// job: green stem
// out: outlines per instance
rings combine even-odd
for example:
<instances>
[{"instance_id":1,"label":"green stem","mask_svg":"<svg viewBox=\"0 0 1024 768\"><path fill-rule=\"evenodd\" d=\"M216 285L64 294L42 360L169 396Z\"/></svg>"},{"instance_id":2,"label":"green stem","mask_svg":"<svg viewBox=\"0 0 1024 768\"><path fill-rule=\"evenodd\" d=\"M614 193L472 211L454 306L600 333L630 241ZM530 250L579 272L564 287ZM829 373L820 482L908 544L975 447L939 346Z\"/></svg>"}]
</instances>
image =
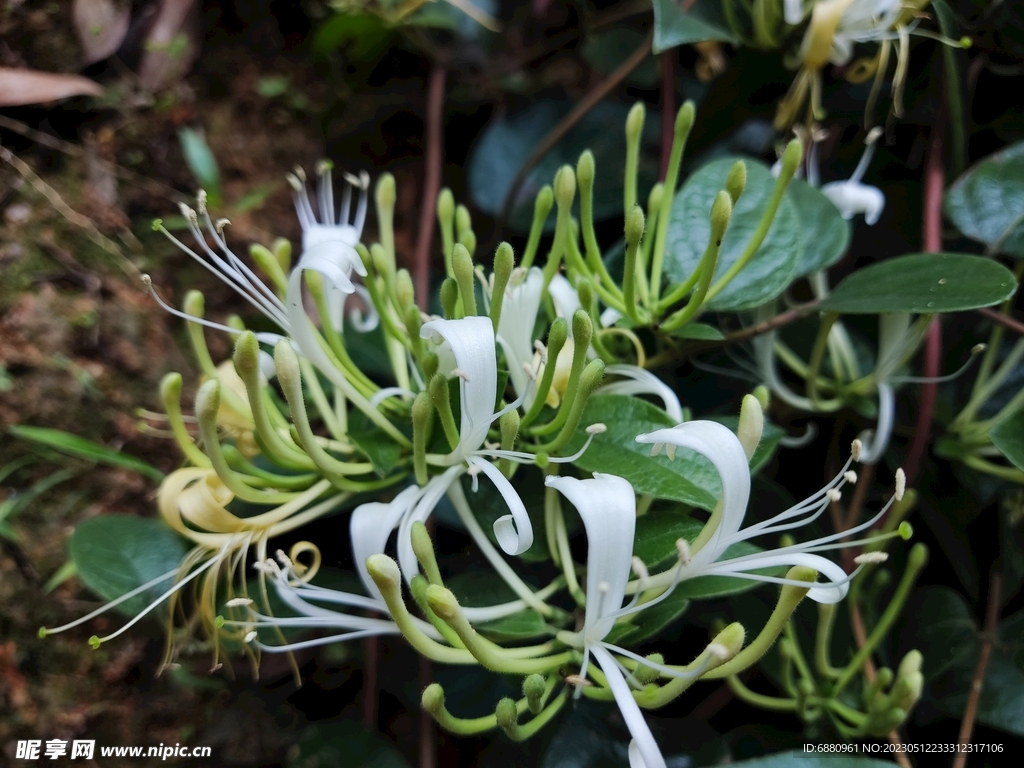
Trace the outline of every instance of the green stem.
<instances>
[{"instance_id":1,"label":"green stem","mask_svg":"<svg viewBox=\"0 0 1024 768\"><path fill-rule=\"evenodd\" d=\"M739 699L758 708L771 711L786 712L795 712L798 703L793 699L768 696L751 691L735 674L726 678L727 685Z\"/></svg>"}]
</instances>

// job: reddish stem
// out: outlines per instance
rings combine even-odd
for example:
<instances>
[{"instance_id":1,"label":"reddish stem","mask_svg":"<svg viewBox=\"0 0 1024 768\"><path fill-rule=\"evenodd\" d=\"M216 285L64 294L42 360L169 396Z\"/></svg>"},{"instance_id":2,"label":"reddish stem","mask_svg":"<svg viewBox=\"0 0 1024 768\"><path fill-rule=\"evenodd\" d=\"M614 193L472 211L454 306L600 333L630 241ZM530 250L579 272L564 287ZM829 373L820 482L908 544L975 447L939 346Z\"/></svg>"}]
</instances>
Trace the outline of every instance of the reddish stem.
<instances>
[{"instance_id":1,"label":"reddish stem","mask_svg":"<svg viewBox=\"0 0 1024 768\"><path fill-rule=\"evenodd\" d=\"M446 68L436 63L430 73L427 89L427 101L425 118L424 141L425 145L424 176L419 226L414 261L414 279L416 296L420 309L426 309L429 295L429 277L430 253L436 215L436 203L441 181L444 94L446 78Z\"/></svg>"},{"instance_id":2,"label":"reddish stem","mask_svg":"<svg viewBox=\"0 0 1024 768\"><path fill-rule=\"evenodd\" d=\"M939 252L942 246L941 227L941 209L944 184L944 171L942 153L944 118L939 114L931 134L924 181L922 235L923 245L925 252ZM904 467L908 484L913 483L916 478L925 449L929 441L931 424L936 400L937 386L933 381L921 385L918 418L908 455ZM935 317L928 328L925 346L923 376L929 378L938 377L941 358L942 334L939 318Z\"/></svg>"},{"instance_id":3,"label":"reddish stem","mask_svg":"<svg viewBox=\"0 0 1024 768\"><path fill-rule=\"evenodd\" d=\"M674 133L675 113L674 48L660 55L661 85L661 137L660 180L664 182L667 172Z\"/></svg>"}]
</instances>

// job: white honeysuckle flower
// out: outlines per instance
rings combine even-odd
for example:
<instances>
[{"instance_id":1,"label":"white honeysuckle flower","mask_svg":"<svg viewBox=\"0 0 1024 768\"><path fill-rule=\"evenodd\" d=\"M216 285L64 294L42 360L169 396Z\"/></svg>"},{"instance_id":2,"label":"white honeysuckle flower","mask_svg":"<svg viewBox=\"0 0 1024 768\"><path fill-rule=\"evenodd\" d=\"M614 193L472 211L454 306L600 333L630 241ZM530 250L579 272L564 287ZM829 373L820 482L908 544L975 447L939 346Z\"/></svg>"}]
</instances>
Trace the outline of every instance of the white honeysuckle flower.
<instances>
[{"instance_id":1,"label":"white honeysuckle flower","mask_svg":"<svg viewBox=\"0 0 1024 768\"><path fill-rule=\"evenodd\" d=\"M784 0L783 5L783 14L785 22L792 26L799 25L806 15L803 3L803 0Z\"/></svg>"},{"instance_id":2,"label":"white honeysuckle flower","mask_svg":"<svg viewBox=\"0 0 1024 768\"><path fill-rule=\"evenodd\" d=\"M518 396L524 397L524 407L529 408L532 404L533 398L528 390L532 390L531 382L524 366L534 369L535 350L533 333L542 298L544 278L542 270L533 266L518 282L514 274L512 284L506 290L499 320L497 339L503 350L508 364L509 376Z\"/></svg>"},{"instance_id":3,"label":"white honeysuckle flower","mask_svg":"<svg viewBox=\"0 0 1024 768\"><path fill-rule=\"evenodd\" d=\"M878 138L883 130L877 127L867 135L865 151L849 180L825 183L819 190L830 199L837 208L844 219L851 219L858 214L863 214L868 225L874 225L879 219L885 207L885 195L878 187L861 183L863 177L873 156Z\"/></svg>"},{"instance_id":4,"label":"white honeysuckle flower","mask_svg":"<svg viewBox=\"0 0 1024 768\"><path fill-rule=\"evenodd\" d=\"M830 60L834 64L841 66L848 64L852 57L854 46L858 43L870 42L896 38L898 34L893 28L900 17L904 8L902 0L829 0L836 5L845 7L835 29Z\"/></svg>"},{"instance_id":5,"label":"white honeysuckle flower","mask_svg":"<svg viewBox=\"0 0 1024 768\"><path fill-rule=\"evenodd\" d=\"M782 566L805 566L813 569L826 579L810 589L808 596L819 603L836 603L846 595L851 577L839 565L815 553L852 546L864 542L843 540L856 533L870 529L887 511L897 496L893 496L880 512L871 519L851 529L802 543L735 558L721 559L731 545L759 536L775 534L805 526L818 518L850 479L847 473L856 456L852 456L833 479L823 488L803 501L770 519L741 528L749 499L751 479L747 454L738 437L725 426L712 421L694 421L674 427L636 436L637 441L657 446L667 444L696 451L711 461L721 477L722 495L708 525L714 526L708 537L702 530L697 547L692 545L688 562L651 578L649 584L655 586L705 575L715 574L788 585L787 579L757 574L758 570ZM860 445L857 440L855 453L860 454Z\"/></svg>"},{"instance_id":6,"label":"white honeysuckle flower","mask_svg":"<svg viewBox=\"0 0 1024 768\"><path fill-rule=\"evenodd\" d=\"M567 642L572 642L584 652L578 679L585 680L591 658L601 667L632 738L629 749L631 768L664 768L665 761L635 699L622 667L613 654L619 654L656 669L664 675L692 678L701 676L707 667L701 667L689 672L680 672L653 663L634 653L604 641L617 620L655 605L669 596L671 588L644 605L637 605L639 591L626 607L623 603L632 567L636 514L635 493L629 482L618 476L596 473L591 480L549 475L544 482L565 496L576 508L583 522L587 537L586 603L583 627L577 633L563 633Z\"/></svg>"}]
</instances>

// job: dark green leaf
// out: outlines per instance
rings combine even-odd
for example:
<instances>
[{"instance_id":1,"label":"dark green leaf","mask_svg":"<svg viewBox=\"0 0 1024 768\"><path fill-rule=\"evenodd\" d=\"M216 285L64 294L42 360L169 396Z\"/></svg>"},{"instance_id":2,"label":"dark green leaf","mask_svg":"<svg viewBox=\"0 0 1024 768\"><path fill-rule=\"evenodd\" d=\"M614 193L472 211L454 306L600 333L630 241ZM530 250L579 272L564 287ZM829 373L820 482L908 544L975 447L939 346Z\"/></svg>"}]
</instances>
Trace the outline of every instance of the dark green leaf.
<instances>
[{"instance_id":1,"label":"dark green leaf","mask_svg":"<svg viewBox=\"0 0 1024 768\"><path fill-rule=\"evenodd\" d=\"M212 151L201 133L186 127L179 129L179 139L186 163L200 187L206 191L210 205L217 208L222 202L221 185L218 165Z\"/></svg>"},{"instance_id":2,"label":"dark green leaf","mask_svg":"<svg viewBox=\"0 0 1024 768\"><path fill-rule=\"evenodd\" d=\"M353 721L345 720L327 723L323 722L307 726L302 732L294 749L289 751L287 766L291 768L382 768L409 768L409 764L395 747L375 731Z\"/></svg>"},{"instance_id":3,"label":"dark green leaf","mask_svg":"<svg viewBox=\"0 0 1024 768\"><path fill-rule=\"evenodd\" d=\"M67 454L95 462L103 463L128 469L157 482L161 482L165 475L159 470L145 462L120 451L111 449L93 442L60 430L26 426L13 426L8 430L16 436L51 447Z\"/></svg>"},{"instance_id":4,"label":"dark green leaf","mask_svg":"<svg viewBox=\"0 0 1024 768\"><path fill-rule=\"evenodd\" d=\"M712 326L701 323L690 323L675 331L669 334L677 338L704 341L719 341L724 339L725 337L720 330Z\"/></svg>"},{"instance_id":5,"label":"dark green leaf","mask_svg":"<svg viewBox=\"0 0 1024 768\"><path fill-rule=\"evenodd\" d=\"M1014 466L1024 471L1024 408L997 422L990 430L989 435L992 442Z\"/></svg>"},{"instance_id":6,"label":"dark green leaf","mask_svg":"<svg viewBox=\"0 0 1024 768\"><path fill-rule=\"evenodd\" d=\"M848 248L852 225L842 217L832 201L817 189L801 179L792 179L785 194L794 202L800 223L800 231L803 253L796 276L803 276L826 269L840 260Z\"/></svg>"},{"instance_id":7,"label":"dark green leaf","mask_svg":"<svg viewBox=\"0 0 1024 768\"><path fill-rule=\"evenodd\" d=\"M322 56L344 46L349 46L349 52L354 60L363 61L373 58L384 50L392 34L391 29L378 17L371 14L355 13L344 13L333 17L317 30L312 46L315 55Z\"/></svg>"},{"instance_id":8,"label":"dark green leaf","mask_svg":"<svg viewBox=\"0 0 1024 768\"><path fill-rule=\"evenodd\" d=\"M582 56L591 66L604 75L609 75L622 64L644 43L645 37L644 33L632 27L621 26L587 35L582 48ZM646 88L651 88L657 85L659 78L657 66L653 56L648 56L626 79L629 83Z\"/></svg>"},{"instance_id":9,"label":"dark green leaf","mask_svg":"<svg viewBox=\"0 0 1024 768\"><path fill-rule=\"evenodd\" d=\"M349 418L349 427L347 435L354 445L369 459L378 475L382 478L387 476L398 464L401 458L401 448L392 438L371 422L367 416L360 411L354 409Z\"/></svg>"},{"instance_id":10,"label":"dark green leaf","mask_svg":"<svg viewBox=\"0 0 1024 768\"><path fill-rule=\"evenodd\" d=\"M738 42L735 36L728 28L722 17L717 3L701 0L691 4L688 11L683 11L674 0L654 0L655 30L653 50L656 54L681 45L704 41Z\"/></svg>"},{"instance_id":11,"label":"dark green leaf","mask_svg":"<svg viewBox=\"0 0 1024 768\"><path fill-rule=\"evenodd\" d=\"M795 278L802 258L801 225L794 203L787 195L781 202L776 216L766 237L752 258L740 272L708 305L712 310L735 310L758 306L780 295ZM696 269L707 246L710 235L710 210L715 197L724 187L727 175L737 158L720 158L704 166L690 177L673 201L666 244L665 273L675 283L683 283ZM738 260L758 226L775 186L775 181L767 166L746 158L747 182L743 194L737 202L721 247L715 275L718 279Z\"/></svg>"},{"instance_id":12,"label":"dark green leaf","mask_svg":"<svg viewBox=\"0 0 1024 768\"><path fill-rule=\"evenodd\" d=\"M609 635L605 638L606 642L619 645L635 645L660 633L680 618L688 608L690 601L682 593L674 592L667 598L655 605L629 617L628 622L614 625Z\"/></svg>"},{"instance_id":13,"label":"dark green leaf","mask_svg":"<svg viewBox=\"0 0 1024 768\"><path fill-rule=\"evenodd\" d=\"M581 153L588 148L594 153L597 169L594 192L594 217L600 219L621 214L625 160L625 142L624 127L629 106L602 101L586 114L534 167L520 185L509 214L509 225L519 231L529 230L536 194L544 185L551 184L557 170L565 163L575 167ZM468 176L471 199L480 210L493 216L500 214L513 180L533 150L570 110L573 105L569 102L542 101L533 104L521 112L490 122L470 154ZM640 189L644 194L657 179L658 168L654 153L659 130L657 115L647 114L643 139L650 152L642 152L640 160ZM553 211L547 223L553 228L555 215Z\"/></svg>"},{"instance_id":14,"label":"dark green leaf","mask_svg":"<svg viewBox=\"0 0 1024 768\"><path fill-rule=\"evenodd\" d=\"M445 586L453 592L463 607L486 607L516 600L517 596L497 573L486 571L483 572L462 573L445 580ZM495 639L518 640L533 638L546 633L546 623L543 616L533 609L525 609L505 618L476 625L477 629Z\"/></svg>"},{"instance_id":15,"label":"dark green leaf","mask_svg":"<svg viewBox=\"0 0 1024 768\"><path fill-rule=\"evenodd\" d=\"M1024 142L1018 142L987 158L971 168L953 184L946 194L944 204L945 213L965 235L986 245L991 253L1003 253L1017 257L1024 257Z\"/></svg>"},{"instance_id":16,"label":"dark green leaf","mask_svg":"<svg viewBox=\"0 0 1024 768\"><path fill-rule=\"evenodd\" d=\"M1017 286L1013 274L999 263L979 256L945 253L929 254L921 253L903 256L876 263L855 272L840 283L820 305L822 310L851 314L872 314L890 312L936 313L961 311L994 305L1012 296Z\"/></svg>"},{"instance_id":17,"label":"dark green leaf","mask_svg":"<svg viewBox=\"0 0 1024 768\"><path fill-rule=\"evenodd\" d=\"M550 557L546 544L544 517L544 493L543 476L540 470L532 466L523 465L519 467L512 481L529 514L534 530L534 543L529 549L517 557L528 562L547 561ZM471 482L468 478L463 478L464 491L476 518L492 543L498 544L493 532L493 524L499 518L509 514L508 505L494 484L485 478L480 478L477 491L473 492Z\"/></svg>"},{"instance_id":18,"label":"dark green leaf","mask_svg":"<svg viewBox=\"0 0 1024 768\"><path fill-rule=\"evenodd\" d=\"M655 567L676 556L676 541L681 538L692 541L697 537L703 527L703 523L675 510L659 510L651 511L637 518L633 550L633 554L638 557L649 567Z\"/></svg>"},{"instance_id":19,"label":"dark green leaf","mask_svg":"<svg viewBox=\"0 0 1024 768\"><path fill-rule=\"evenodd\" d=\"M970 664L977 654L976 629L973 614L963 597L952 589L941 587L929 587L920 591L906 611L904 640L906 649L915 648L924 655L923 673L926 678L934 678L955 665Z\"/></svg>"},{"instance_id":20,"label":"dark green leaf","mask_svg":"<svg viewBox=\"0 0 1024 768\"><path fill-rule=\"evenodd\" d=\"M124 515L110 515L87 520L76 527L69 541L70 554L81 580L104 599L112 600L178 567L187 550L184 540L159 521ZM174 581L172 577L122 604L117 609L128 616L136 614L173 585Z\"/></svg>"}]
</instances>

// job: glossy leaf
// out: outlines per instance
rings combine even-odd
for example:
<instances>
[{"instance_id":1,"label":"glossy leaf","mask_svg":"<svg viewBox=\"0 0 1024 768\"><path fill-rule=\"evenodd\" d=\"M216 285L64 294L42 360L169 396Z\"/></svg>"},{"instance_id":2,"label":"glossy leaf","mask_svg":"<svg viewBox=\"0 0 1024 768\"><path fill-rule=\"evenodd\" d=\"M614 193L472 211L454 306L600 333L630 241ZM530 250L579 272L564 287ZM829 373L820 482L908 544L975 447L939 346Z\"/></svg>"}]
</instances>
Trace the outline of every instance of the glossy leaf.
<instances>
[{"instance_id":1,"label":"glossy leaf","mask_svg":"<svg viewBox=\"0 0 1024 768\"><path fill-rule=\"evenodd\" d=\"M931 254L920 253L903 256L876 263L855 272L841 282L819 306L823 310L851 314L872 314L888 312L933 313L961 311L994 305L1012 296L1017 286L1013 274L999 263L983 257L960 254L943 253Z\"/></svg>"},{"instance_id":2,"label":"glossy leaf","mask_svg":"<svg viewBox=\"0 0 1024 768\"><path fill-rule=\"evenodd\" d=\"M734 34L729 30L722 17L717 3L706 0L699 0L691 4L688 11L682 10L674 0L654 0L655 30L653 50L656 54L681 45L704 41L738 42Z\"/></svg>"},{"instance_id":3,"label":"glossy leaf","mask_svg":"<svg viewBox=\"0 0 1024 768\"><path fill-rule=\"evenodd\" d=\"M829 268L840 260L848 249L851 233L851 223L843 218L831 200L817 189L801 179L792 179L786 193L794 204L800 221L800 234L803 250L796 277L803 276Z\"/></svg>"},{"instance_id":4,"label":"glossy leaf","mask_svg":"<svg viewBox=\"0 0 1024 768\"><path fill-rule=\"evenodd\" d=\"M680 618L686 611L691 601L679 592L673 592L668 598L653 606L629 617L627 622L614 625L609 635L605 638L606 642L621 645L635 645L660 633Z\"/></svg>"},{"instance_id":5,"label":"glossy leaf","mask_svg":"<svg viewBox=\"0 0 1024 768\"><path fill-rule=\"evenodd\" d=\"M106 600L113 600L145 583L178 567L187 550L184 540L159 521L126 515L109 515L90 519L78 525L70 538L69 549L80 579L91 589ZM153 587L146 592L119 605L117 609L126 615L135 615L174 584L173 577Z\"/></svg>"},{"instance_id":6,"label":"glossy leaf","mask_svg":"<svg viewBox=\"0 0 1024 768\"><path fill-rule=\"evenodd\" d=\"M149 464L128 454L101 445L61 430L27 426L13 426L9 428L10 434L50 447L67 454L90 461L102 463L130 470L157 482L163 481L164 475L161 471Z\"/></svg>"},{"instance_id":7,"label":"glossy leaf","mask_svg":"<svg viewBox=\"0 0 1024 768\"><path fill-rule=\"evenodd\" d=\"M519 555L520 559L530 562L547 561L550 557L546 543L544 520L544 490L542 473L534 466L520 466L512 479L514 487L525 505L534 529L534 543L527 551ZM476 492L472 490L472 484L469 478L463 478L463 488L473 512L481 526L493 544L498 545L492 529L495 521L509 513L508 506L501 494L490 480L480 476Z\"/></svg>"},{"instance_id":8,"label":"glossy leaf","mask_svg":"<svg viewBox=\"0 0 1024 768\"><path fill-rule=\"evenodd\" d=\"M520 185L509 214L509 224L518 231L528 230L531 225L535 195L544 185L551 184L557 170L565 163L575 167L581 153L588 148L594 153L597 168L594 193L594 217L600 219L621 214L625 153L624 126L629 107L623 104L602 102L589 111L533 168ZM566 101L540 101L515 114L490 122L469 155L468 182L472 201L482 212L495 216L500 214L513 180L533 150L570 110L574 104ZM641 153L639 189L644 194L657 179L658 167L654 152L657 143L659 128L657 116L649 113L645 122L644 143L651 151ZM554 210L548 218L548 226L554 228Z\"/></svg>"},{"instance_id":9,"label":"glossy leaf","mask_svg":"<svg viewBox=\"0 0 1024 768\"><path fill-rule=\"evenodd\" d=\"M459 574L446 580L445 584L456 596L463 607L484 607L516 600L516 595L495 572L474 572ZM543 616L533 609L525 609L514 614L497 620L476 625L477 629L494 639L511 640L520 640L538 637L546 632L546 622Z\"/></svg>"},{"instance_id":10,"label":"glossy leaf","mask_svg":"<svg viewBox=\"0 0 1024 768\"><path fill-rule=\"evenodd\" d=\"M986 245L990 252L1008 254L1019 258L1024 256L1024 142L1018 142L987 158L971 168L955 182L946 194L944 204L945 213L963 234Z\"/></svg>"},{"instance_id":11,"label":"glossy leaf","mask_svg":"<svg viewBox=\"0 0 1024 768\"><path fill-rule=\"evenodd\" d=\"M221 183L218 165L212 151L201 133L186 127L179 130L179 139L185 160L195 179L208 195L210 205L215 207L221 204Z\"/></svg>"},{"instance_id":12,"label":"glossy leaf","mask_svg":"<svg viewBox=\"0 0 1024 768\"><path fill-rule=\"evenodd\" d=\"M399 463L401 456L401 447L388 435L370 421L368 417L360 411L354 411L349 415L350 422L347 434L349 439L369 460L380 477L386 477Z\"/></svg>"},{"instance_id":13,"label":"glossy leaf","mask_svg":"<svg viewBox=\"0 0 1024 768\"><path fill-rule=\"evenodd\" d=\"M725 337L720 330L710 325L702 323L690 323L669 334L677 338L701 341L717 341L724 340Z\"/></svg>"},{"instance_id":14,"label":"glossy leaf","mask_svg":"<svg viewBox=\"0 0 1024 768\"><path fill-rule=\"evenodd\" d=\"M1024 471L1024 409L1021 409L998 422L990 430L989 436L993 443L1014 466Z\"/></svg>"},{"instance_id":15,"label":"glossy leaf","mask_svg":"<svg viewBox=\"0 0 1024 768\"><path fill-rule=\"evenodd\" d=\"M372 14L354 13L343 13L334 16L318 29L313 39L312 48L315 55L322 56L345 46L354 60L363 61L373 58L384 50L393 34L392 30L378 17Z\"/></svg>"},{"instance_id":16,"label":"glossy leaf","mask_svg":"<svg viewBox=\"0 0 1024 768\"><path fill-rule=\"evenodd\" d=\"M801 223L793 202L788 196L783 198L769 232L753 257L739 273L708 305L713 310L735 310L758 306L780 295L797 275L802 256ZM737 158L720 158L702 167L688 179L673 201L666 244L665 271L673 284L685 281L697 267L706 248L710 234L709 212L716 195L724 188L727 174ZM744 192L736 204L722 244L715 274L716 281L739 259L759 224L775 185L775 180L767 167L758 162L747 159L747 182Z\"/></svg>"}]
</instances>

